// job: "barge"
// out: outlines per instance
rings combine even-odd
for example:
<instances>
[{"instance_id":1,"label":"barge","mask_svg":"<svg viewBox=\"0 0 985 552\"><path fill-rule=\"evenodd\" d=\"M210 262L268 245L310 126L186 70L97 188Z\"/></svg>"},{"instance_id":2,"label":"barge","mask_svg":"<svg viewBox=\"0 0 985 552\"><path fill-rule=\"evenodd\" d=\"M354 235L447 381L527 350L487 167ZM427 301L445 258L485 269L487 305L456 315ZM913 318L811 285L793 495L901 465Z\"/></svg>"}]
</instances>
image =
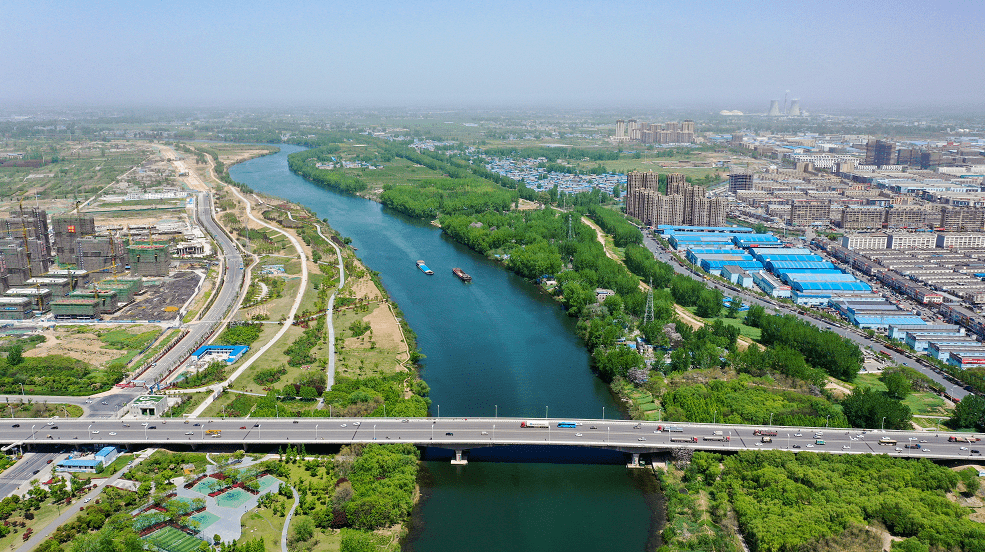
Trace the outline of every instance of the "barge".
<instances>
[{"instance_id":1,"label":"barge","mask_svg":"<svg viewBox=\"0 0 985 552\"><path fill-rule=\"evenodd\" d=\"M417 267L423 272L428 275L433 275L434 273L425 263L423 260L418 260L416 263Z\"/></svg>"},{"instance_id":2,"label":"barge","mask_svg":"<svg viewBox=\"0 0 985 552\"><path fill-rule=\"evenodd\" d=\"M461 268L453 268L452 273L464 282L471 282L472 278L469 274L465 273Z\"/></svg>"}]
</instances>

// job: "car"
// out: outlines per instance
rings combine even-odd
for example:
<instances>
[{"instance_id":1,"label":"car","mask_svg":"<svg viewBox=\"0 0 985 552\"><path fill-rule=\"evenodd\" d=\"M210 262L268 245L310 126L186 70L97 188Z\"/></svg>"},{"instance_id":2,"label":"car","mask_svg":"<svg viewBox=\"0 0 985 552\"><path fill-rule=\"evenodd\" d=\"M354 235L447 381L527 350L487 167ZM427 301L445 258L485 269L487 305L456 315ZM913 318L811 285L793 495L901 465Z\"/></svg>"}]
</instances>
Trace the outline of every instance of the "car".
<instances>
[{"instance_id":1,"label":"car","mask_svg":"<svg viewBox=\"0 0 985 552\"><path fill-rule=\"evenodd\" d=\"M148 428L146 429L155 429L158 427L155 425L151 425L146 427Z\"/></svg>"},{"instance_id":2,"label":"car","mask_svg":"<svg viewBox=\"0 0 985 552\"><path fill-rule=\"evenodd\" d=\"M48 459L46 462L46 464L51 464L53 460L54 459Z\"/></svg>"},{"instance_id":3,"label":"car","mask_svg":"<svg viewBox=\"0 0 985 552\"><path fill-rule=\"evenodd\" d=\"M970 452L973 454L980 454L980 451L977 449L972 449Z\"/></svg>"},{"instance_id":4,"label":"car","mask_svg":"<svg viewBox=\"0 0 985 552\"><path fill-rule=\"evenodd\" d=\"M597 426L590 426L590 429L594 429L592 430L598 429Z\"/></svg>"},{"instance_id":5,"label":"car","mask_svg":"<svg viewBox=\"0 0 985 552\"><path fill-rule=\"evenodd\" d=\"M41 471L39 470L35 470L31 473L35 475L39 473Z\"/></svg>"},{"instance_id":6,"label":"car","mask_svg":"<svg viewBox=\"0 0 985 552\"><path fill-rule=\"evenodd\" d=\"M644 437L640 437L639 436L638 441L644 441L647 439Z\"/></svg>"},{"instance_id":7,"label":"car","mask_svg":"<svg viewBox=\"0 0 985 552\"><path fill-rule=\"evenodd\" d=\"M124 422L123 427L125 427L129 428L131 424L125 423Z\"/></svg>"},{"instance_id":8,"label":"car","mask_svg":"<svg viewBox=\"0 0 985 552\"><path fill-rule=\"evenodd\" d=\"M20 426L20 424L16 424L16 423L11 426L13 428L19 428Z\"/></svg>"},{"instance_id":9,"label":"car","mask_svg":"<svg viewBox=\"0 0 985 552\"><path fill-rule=\"evenodd\" d=\"M797 449L801 448L801 446L797 444L792 445L792 448L796 448Z\"/></svg>"},{"instance_id":10,"label":"car","mask_svg":"<svg viewBox=\"0 0 985 552\"><path fill-rule=\"evenodd\" d=\"M59 429L58 428L58 426L56 425L54 425L49 428L53 430Z\"/></svg>"},{"instance_id":11,"label":"car","mask_svg":"<svg viewBox=\"0 0 985 552\"><path fill-rule=\"evenodd\" d=\"M809 448L814 448L814 444L810 444L810 443L806 445L808 449Z\"/></svg>"},{"instance_id":12,"label":"car","mask_svg":"<svg viewBox=\"0 0 985 552\"><path fill-rule=\"evenodd\" d=\"M920 440L921 443L926 443L929 441L925 440Z\"/></svg>"},{"instance_id":13,"label":"car","mask_svg":"<svg viewBox=\"0 0 985 552\"><path fill-rule=\"evenodd\" d=\"M114 436L118 434L115 432L109 432L109 433L110 436Z\"/></svg>"},{"instance_id":14,"label":"car","mask_svg":"<svg viewBox=\"0 0 985 552\"><path fill-rule=\"evenodd\" d=\"M913 441L915 441L919 439L915 437L914 437L909 437L908 440Z\"/></svg>"},{"instance_id":15,"label":"car","mask_svg":"<svg viewBox=\"0 0 985 552\"><path fill-rule=\"evenodd\" d=\"M966 447L960 447L960 450L968 450L968 448Z\"/></svg>"},{"instance_id":16,"label":"car","mask_svg":"<svg viewBox=\"0 0 985 552\"><path fill-rule=\"evenodd\" d=\"M755 445L758 446L762 446L763 443L761 442L756 442Z\"/></svg>"},{"instance_id":17,"label":"car","mask_svg":"<svg viewBox=\"0 0 985 552\"><path fill-rule=\"evenodd\" d=\"M800 432L794 434L795 437L802 437L802 433L798 433Z\"/></svg>"},{"instance_id":18,"label":"car","mask_svg":"<svg viewBox=\"0 0 985 552\"><path fill-rule=\"evenodd\" d=\"M581 433L576 433L575 436L577 437L581 437L584 435Z\"/></svg>"},{"instance_id":19,"label":"car","mask_svg":"<svg viewBox=\"0 0 985 552\"><path fill-rule=\"evenodd\" d=\"M352 423L354 424L353 425L358 427L359 426L361 425L361 422L357 421Z\"/></svg>"},{"instance_id":20,"label":"car","mask_svg":"<svg viewBox=\"0 0 985 552\"><path fill-rule=\"evenodd\" d=\"M488 432L484 431L483 432L482 430L481 435L488 435Z\"/></svg>"},{"instance_id":21,"label":"car","mask_svg":"<svg viewBox=\"0 0 985 552\"><path fill-rule=\"evenodd\" d=\"M148 426L149 425L148 422L144 422L140 425L144 426Z\"/></svg>"},{"instance_id":22,"label":"car","mask_svg":"<svg viewBox=\"0 0 985 552\"><path fill-rule=\"evenodd\" d=\"M347 427L347 424L344 423L339 426L344 428Z\"/></svg>"},{"instance_id":23,"label":"car","mask_svg":"<svg viewBox=\"0 0 985 552\"><path fill-rule=\"evenodd\" d=\"M401 423L409 423L409 419L403 419L402 418Z\"/></svg>"},{"instance_id":24,"label":"car","mask_svg":"<svg viewBox=\"0 0 985 552\"><path fill-rule=\"evenodd\" d=\"M299 422L298 420L295 420L291 423L296 424L300 423Z\"/></svg>"},{"instance_id":25,"label":"car","mask_svg":"<svg viewBox=\"0 0 985 552\"><path fill-rule=\"evenodd\" d=\"M88 497L84 499L84 503L86 503L90 502L91 498L92 497Z\"/></svg>"},{"instance_id":26,"label":"car","mask_svg":"<svg viewBox=\"0 0 985 552\"><path fill-rule=\"evenodd\" d=\"M903 450L903 448L901 447L896 447L895 450L898 451L898 452Z\"/></svg>"},{"instance_id":27,"label":"car","mask_svg":"<svg viewBox=\"0 0 985 552\"><path fill-rule=\"evenodd\" d=\"M848 444L842 446L843 449L850 449L850 445L846 445Z\"/></svg>"},{"instance_id":28,"label":"car","mask_svg":"<svg viewBox=\"0 0 985 552\"><path fill-rule=\"evenodd\" d=\"M238 429L244 430L248 428L246 426L242 426Z\"/></svg>"},{"instance_id":29,"label":"car","mask_svg":"<svg viewBox=\"0 0 985 552\"><path fill-rule=\"evenodd\" d=\"M101 404L104 405L108 405L108 402L106 401L102 401Z\"/></svg>"},{"instance_id":30,"label":"car","mask_svg":"<svg viewBox=\"0 0 985 552\"><path fill-rule=\"evenodd\" d=\"M200 423L196 423L192 425L195 427L200 427L201 425Z\"/></svg>"},{"instance_id":31,"label":"car","mask_svg":"<svg viewBox=\"0 0 985 552\"><path fill-rule=\"evenodd\" d=\"M258 423L256 423L252 426L258 428L260 427L260 424Z\"/></svg>"},{"instance_id":32,"label":"car","mask_svg":"<svg viewBox=\"0 0 985 552\"><path fill-rule=\"evenodd\" d=\"M94 430L90 433L94 434L98 434L99 432L99 430Z\"/></svg>"},{"instance_id":33,"label":"car","mask_svg":"<svg viewBox=\"0 0 985 552\"><path fill-rule=\"evenodd\" d=\"M453 433L451 432L446 432L445 435L448 436L453 436Z\"/></svg>"},{"instance_id":34,"label":"car","mask_svg":"<svg viewBox=\"0 0 985 552\"><path fill-rule=\"evenodd\" d=\"M54 421L50 421L46 423L48 424L46 425L50 426L54 425L55 422Z\"/></svg>"},{"instance_id":35,"label":"car","mask_svg":"<svg viewBox=\"0 0 985 552\"><path fill-rule=\"evenodd\" d=\"M185 435L191 435L195 434L191 431L187 431L186 433L185 431Z\"/></svg>"}]
</instances>

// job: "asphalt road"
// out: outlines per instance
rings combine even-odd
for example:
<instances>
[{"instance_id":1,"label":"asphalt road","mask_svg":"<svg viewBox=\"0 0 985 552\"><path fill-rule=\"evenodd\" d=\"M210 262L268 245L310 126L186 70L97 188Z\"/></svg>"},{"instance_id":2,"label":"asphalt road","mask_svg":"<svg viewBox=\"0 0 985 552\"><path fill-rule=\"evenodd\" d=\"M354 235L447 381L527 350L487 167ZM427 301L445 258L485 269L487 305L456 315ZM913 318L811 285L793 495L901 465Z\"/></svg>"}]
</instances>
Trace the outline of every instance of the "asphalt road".
<instances>
[{"instance_id":1,"label":"asphalt road","mask_svg":"<svg viewBox=\"0 0 985 552\"><path fill-rule=\"evenodd\" d=\"M672 422L641 422L629 420L574 420L576 428L558 428L559 419L532 420L550 426L521 428L522 419L504 418L319 418L277 419L197 419L188 423L172 420L151 420L146 427L137 421L101 420L57 420L55 429L44 420L30 421L17 429L4 424L0 429L0 444L21 441L25 443L155 446L173 444L274 444L297 443L405 442L417 445L461 449L500 445L566 445L617 449L627 452L652 452L679 446L710 450L772 449L821 451L835 453L877 453L918 456L941 459L969 457L985 443L948 443L948 434L922 431L892 431L770 426L778 435L765 443L753 432L764 427L715 424L683 424ZM898 444L888 446L877 443L885 435L897 440ZM714 436L716 430L729 437L728 441L705 440ZM902 444L922 442L922 449L906 449ZM672 438L696 438L690 442L675 443ZM208 435L207 430L221 430L219 438ZM660 431L668 426L681 427L682 431ZM33 435L31 425L36 425Z\"/></svg>"},{"instance_id":2,"label":"asphalt road","mask_svg":"<svg viewBox=\"0 0 985 552\"><path fill-rule=\"evenodd\" d=\"M40 472L49 466L48 461L53 461L61 455L53 452L28 452L15 464L3 472L0 476L0 497L7 497L19 487L30 480L41 476ZM35 474L36 471L40 473Z\"/></svg>"},{"instance_id":3,"label":"asphalt road","mask_svg":"<svg viewBox=\"0 0 985 552\"><path fill-rule=\"evenodd\" d=\"M658 243L652 238L644 234L644 245L653 252L657 260L670 264L677 273L687 275L694 279L703 281L707 286L718 289L728 296L740 296L745 303L760 305L767 309L784 314L791 314L820 328L832 331L855 342L861 346L888 353L892 362L910 367L929 377L944 386L949 394L960 399L970 394L963 387L948 380L943 376L916 360L886 348L884 343L871 339L857 331L834 325L818 317L808 316L779 302L765 300L760 297L738 289L724 286L713 280L705 280L702 273L696 273L683 266Z\"/></svg>"}]
</instances>

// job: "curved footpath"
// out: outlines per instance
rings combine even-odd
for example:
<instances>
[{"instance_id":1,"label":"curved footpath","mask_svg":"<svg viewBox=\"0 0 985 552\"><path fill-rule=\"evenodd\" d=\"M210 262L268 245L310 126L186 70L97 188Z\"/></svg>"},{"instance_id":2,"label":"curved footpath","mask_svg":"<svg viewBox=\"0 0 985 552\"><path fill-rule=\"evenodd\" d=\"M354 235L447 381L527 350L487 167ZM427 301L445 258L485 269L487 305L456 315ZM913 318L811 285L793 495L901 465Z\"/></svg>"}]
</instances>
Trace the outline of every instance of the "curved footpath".
<instances>
[{"instance_id":1,"label":"curved footpath","mask_svg":"<svg viewBox=\"0 0 985 552\"><path fill-rule=\"evenodd\" d=\"M252 212L252 205L235 187L228 187L238 199L245 203L247 217L261 225L287 237L298 253L301 266L301 279L298 294L279 332L245 362L224 381L204 388L182 390L183 393L189 393L205 391L213 391L189 416L197 418L213 402L222 388L227 387L244 372L269 349L282 338L292 325L307 288L308 276L307 258L300 243L293 235L262 220L255 217Z\"/></svg>"},{"instance_id":2,"label":"curved footpath","mask_svg":"<svg viewBox=\"0 0 985 552\"><path fill-rule=\"evenodd\" d=\"M341 249L331 240L323 234L320 225L315 224L318 235L335 248L337 254L339 274L339 283L335 291L330 297L326 309L326 313L329 343L332 344L330 351L327 369L327 382L326 389L330 389L334 386L335 366L335 334L332 314L334 311L334 303L337 293L344 286L345 280L344 266Z\"/></svg>"},{"instance_id":3,"label":"curved footpath","mask_svg":"<svg viewBox=\"0 0 985 552\"><path fill-rule=\"evenodd\" d=\"M299 503L299 495L296 489L292 485L291 488L294 499L294 503L286 516L282 530L281 543L282 552L288 552L288 547L287 542L290 523L293 515Z\"/></svg>"}]
</instances>

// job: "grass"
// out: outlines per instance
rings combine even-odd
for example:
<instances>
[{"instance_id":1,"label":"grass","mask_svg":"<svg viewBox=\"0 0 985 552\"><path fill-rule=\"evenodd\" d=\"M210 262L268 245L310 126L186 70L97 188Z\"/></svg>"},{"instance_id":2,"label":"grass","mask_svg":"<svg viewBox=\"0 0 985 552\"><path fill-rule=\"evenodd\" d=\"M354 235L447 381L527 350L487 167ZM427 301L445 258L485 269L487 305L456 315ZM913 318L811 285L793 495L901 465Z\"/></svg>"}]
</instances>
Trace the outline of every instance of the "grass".
<instances>
[{"instance_id":1,"label":"grass","mask_svg":"<svg viewBox=\"0 0 985 552\"><path fill-rule=\"evenodd\" d=\"M935 416L950 416L951 411L945 408L945 402L942 398L931 392L923 392L921 393L912 393L905 398L903 402L908 406L914 415ZM884 392L886 389L885 385L879 380L880 374L859 374L855 382L855 386L867 386L875 390ZM936 422L930 425L936 426Z\"/></svg>"},{"instance_id":2,"label":"grass","mask_svg":"<svg viewBox=\"0 0 985 552\"><path fill-rule=\"evenodd\" d=\"M172 527L164 527L144 537L144 541L162 550L169 552L192 552L198 550L202 541Z\"/></svg>"},{"instance_id":3,"label":"grass","mask_svg":"<svg viewBox=\"0 0 985 552\"><path fill-rule=\"evenodd\" d=\"M56 415L61 417L78 418L83 415L83 410L80 406L68 404L56 403L43 404L41 403L33 403L32 405L14 406L13 413L15 418L34 418L38 417L45 418ZM4 404L7 408L0 411L0 418L9 418L11 413L10 404Z\"/></svg>"},{"instance_id":4,"label":"grass","mask_svg":"<svg viewBox=\"0 0 985 552\"><path fill-rule=\"evenodd\" d=\"M71 505L67 506L63 505L59 506L49 503L45 503L39 509L34 511L34 520L26 520L19 516L11 516L10 521L17 519L24 520L26 524L25 528L18 529L15 531L0 539L0 550L10 550L18 547L24 542L22 536L26 528L33 528L35 532L42 528L47 526L59 516L62 509L66 509L77 508Z\"/></svg>"},{"instance_id":5,"label":"grass","mask_svg":"<svg viewBox=\"0 0 985 552\"><path fill-rule=\"evenodd\" d=\"M737 318L730 318L726 316L721 316L714 318L703 318L707 324L711 324L716 320L720 320L727 325L739 327L740 335L751 339L758 342L761 337L761 329L743 324L741 320L745 318L745 312L740 312ZM696 312L696 307L683 307L697 317ZM728 310L723 308L722 313Z\"/></svg>"},{"instance_id":6,"label":"grass","mask_svg":"<svg viewBox=\"0 0 985 552\"><path fill-rule=\"evenodd\" d=\"M280 538L285 518L274 514L270 508L256 508L245 513L241 519L241 528L242 534L240 541L244 542L258 538L263 538L267 550L280 550ZM290 506L286 507L289 511Z\"/></svg>"}]
</instances>

